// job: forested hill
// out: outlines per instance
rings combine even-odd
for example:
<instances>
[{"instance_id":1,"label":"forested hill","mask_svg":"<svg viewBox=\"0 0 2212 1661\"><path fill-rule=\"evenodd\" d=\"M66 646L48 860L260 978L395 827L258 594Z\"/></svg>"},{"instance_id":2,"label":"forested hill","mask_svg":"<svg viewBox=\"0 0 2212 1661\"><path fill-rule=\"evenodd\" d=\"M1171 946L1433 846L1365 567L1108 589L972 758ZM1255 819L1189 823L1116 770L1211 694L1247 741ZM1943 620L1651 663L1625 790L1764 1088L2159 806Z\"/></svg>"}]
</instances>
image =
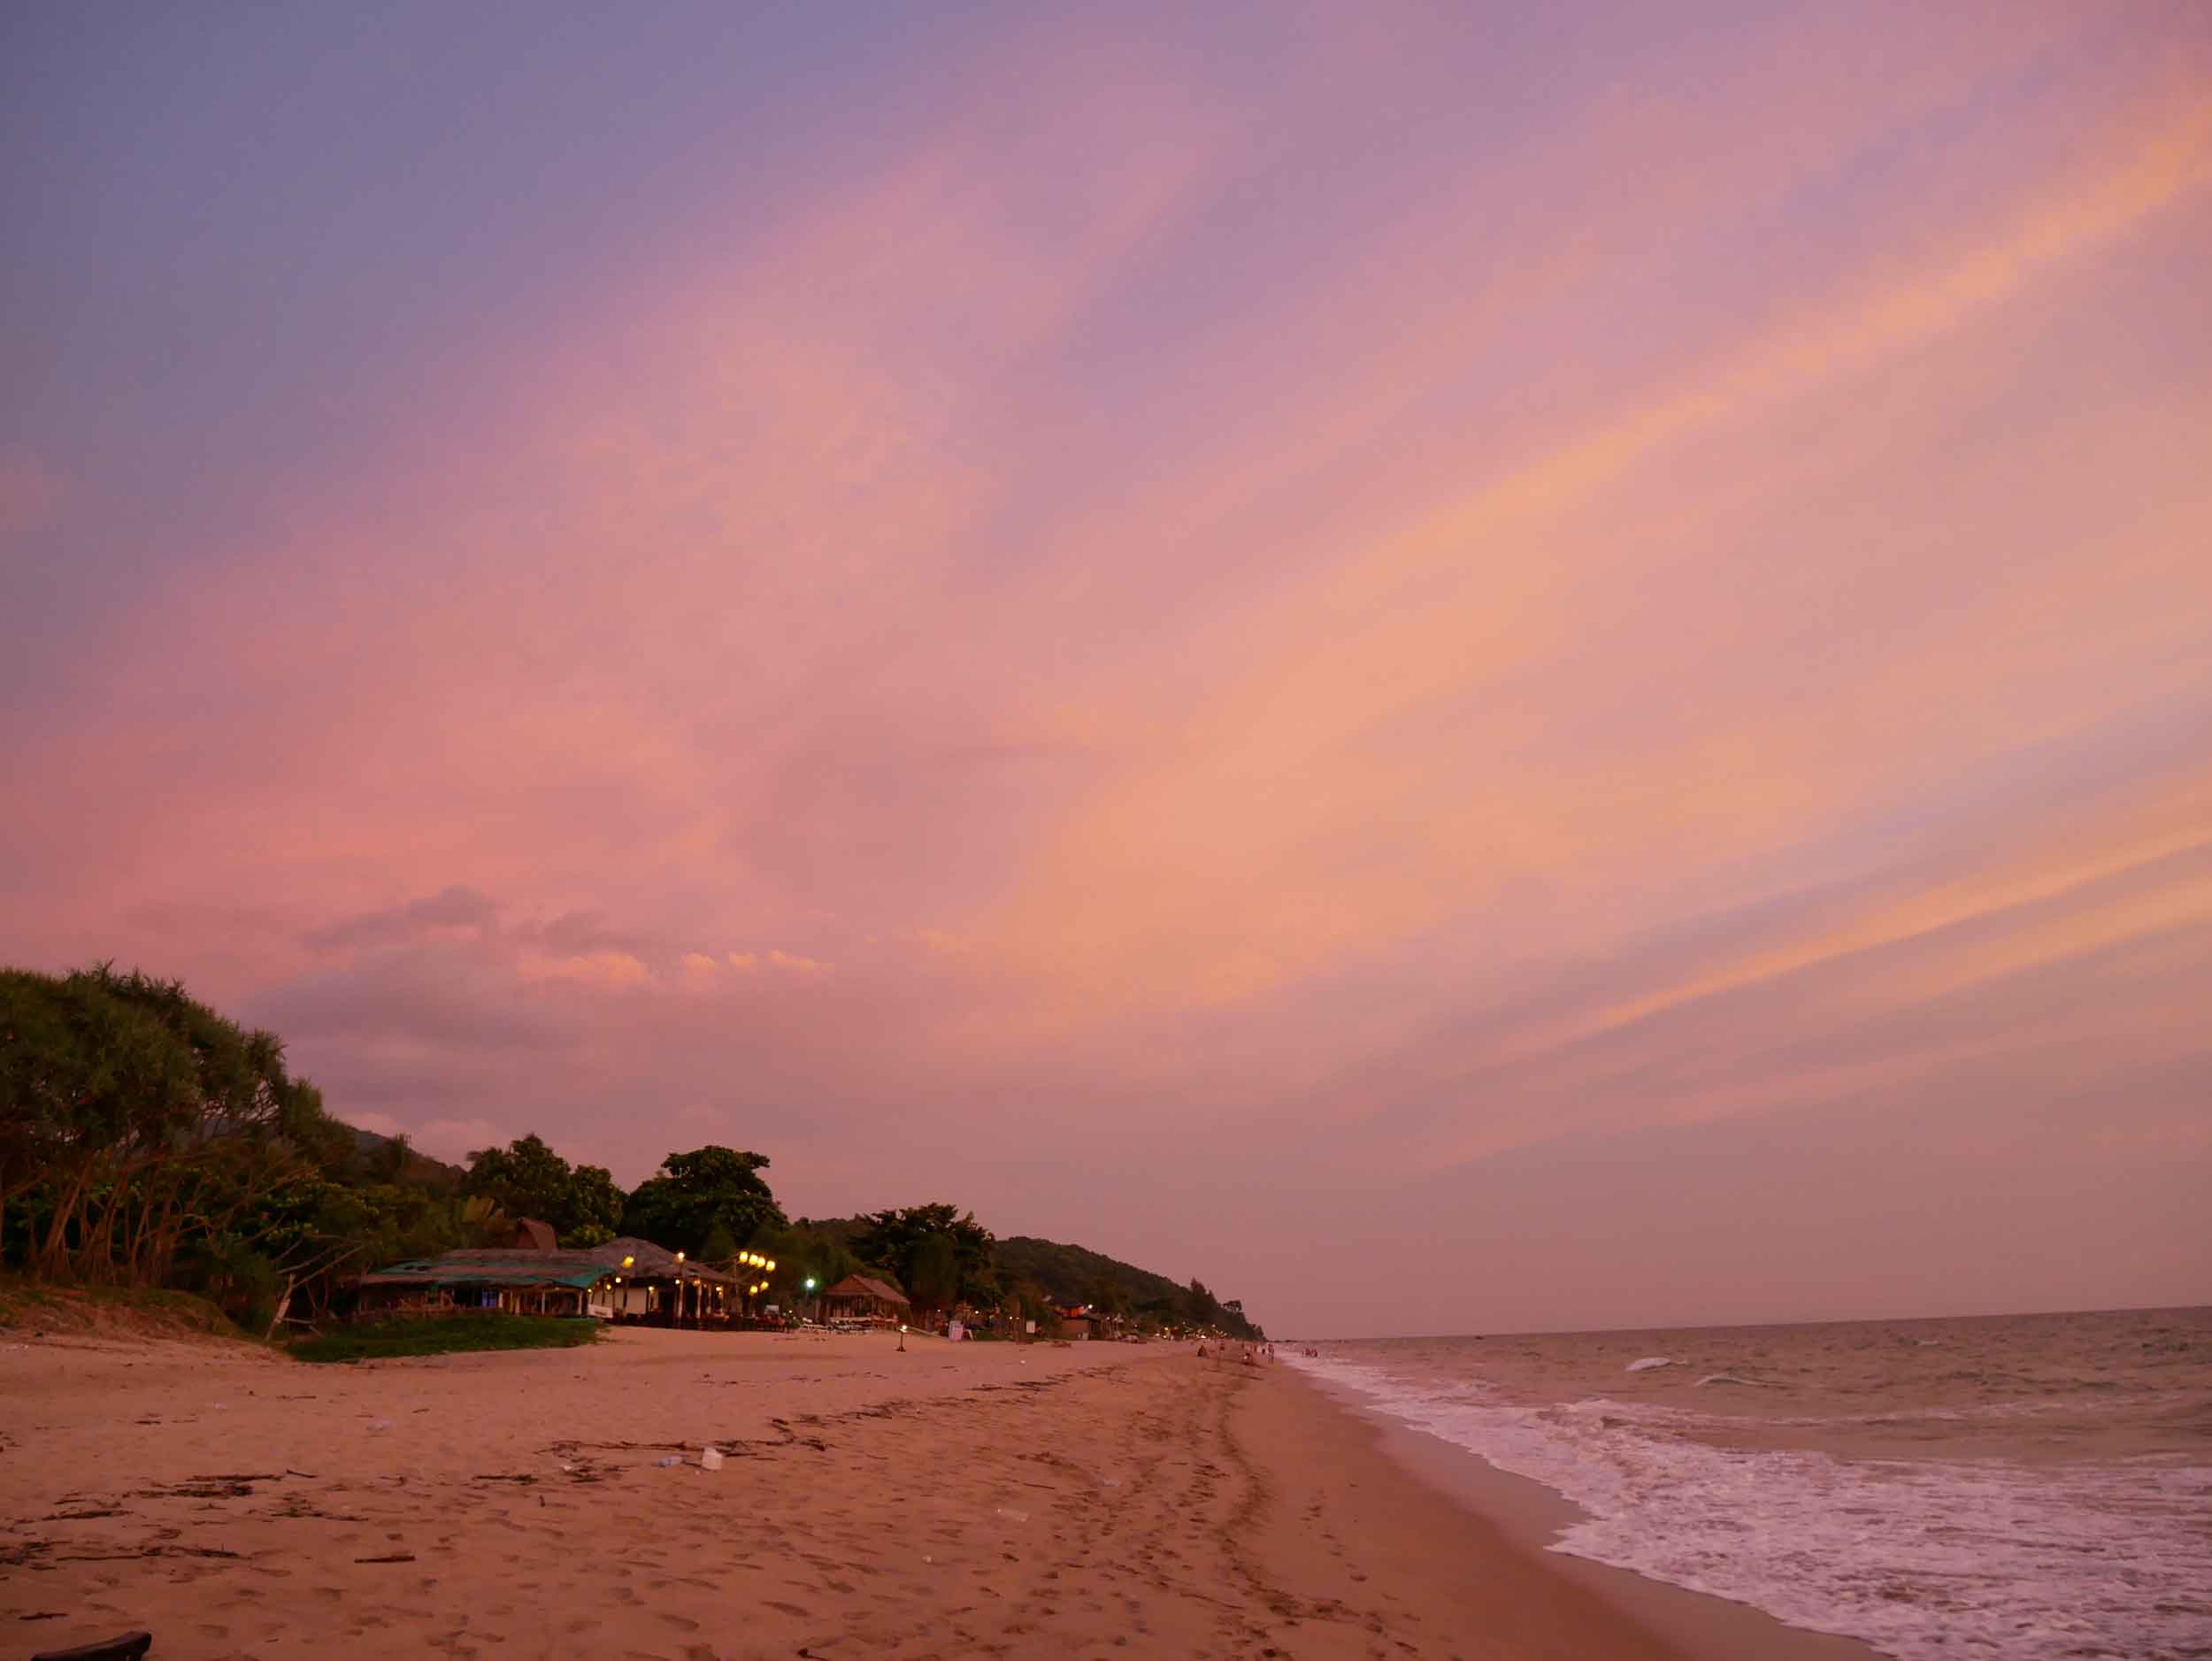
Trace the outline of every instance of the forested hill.
<instances>
[{"instance_id":1,"label":"forested hill","mask_svg":"<svg viewBox=\"0 0 2212 1661\"><path fill-rule=\"evenodd\" d=\"M450 1164L425 1154L410 1144L402 1173L406 1180L444 1191L457 1191L469 1176L467 1167ZM348 1124L344 1126L364 1153L373 1155L393 1140L384 1134Z\"/></svg>"},{"instance_id":2,"label":"forested hill","mask_svg":"<svg viewBox=\"0 0 2212 1661\"><path fill-rule=\"evenodd\" d=\"M1153 1305L1178 1307L1189 1296L1188 1289L1163 1276L1078 1245L1024 1235L995 1240L995 1255L1002 1273L1011 1278L1033 1280L1061 1303L1111 1303L1117 1291L1133 1311Z\"/></svg>"},{"instance_id":3,"label":"forested hill","mask_svg":"<svg viewBox=\"0 0 2212 1661\"><path fill-rule=\"evenodd\" d=\"M1201 1280L1186 1285L1081 1246L1025 1236L994 1238L990 1243L992 1265L1005 1288L1033 1287L1057 1305L1094 1304L1119 1314L1145 1319L1160 1325L1216 1327L1255 1341L1264 1335L1246 1316L1239 1300L1220 1301ZM853 1250L868 1230L868 1219L804 1219L802 1225Z\"/></svg>"},{"instance_id":4,"label":"forested hill","mask_svg":"<svg viewBox=\"0 0 2212 1661\"><path fill-rule=\"evenodd\" d=\"M1120 1313L1148 1317L1162 1322L1214 1326L1255 1340L1264 1336L1258 1326L1247 1319L1240 1300L1220 1301L1195 1278L1187 1286L1083 1247L1025 1235L996 1239L993 1250L1002 1273L1008 1280L1031 1280L1047 1289L1057 1302L1095 1303Z\"/></svg>"}]
</instances>

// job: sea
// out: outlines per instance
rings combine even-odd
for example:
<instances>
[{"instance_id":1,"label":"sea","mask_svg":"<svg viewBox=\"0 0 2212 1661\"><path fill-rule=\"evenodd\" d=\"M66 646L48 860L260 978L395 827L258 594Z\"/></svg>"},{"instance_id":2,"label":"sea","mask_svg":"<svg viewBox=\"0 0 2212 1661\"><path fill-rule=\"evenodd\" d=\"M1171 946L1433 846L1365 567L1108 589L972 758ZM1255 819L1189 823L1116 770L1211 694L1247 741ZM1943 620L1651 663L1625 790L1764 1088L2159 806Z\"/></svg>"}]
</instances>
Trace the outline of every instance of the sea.
<instances>
[{"instance_id":1,"label":"sea","mask_svg":"<svg viewBox=\"0 0 2212 1661\"><path fill-rule=\"evenodd\" d=\"M1857 1638L1900 1661L2212 1661L2212 1308L1778 1326L1394 1339L1279 1346L1277 1352L1361 1404L1555 1490L1583 1513L1549 1548L1755 1606L1793 1626Z\"/></svg>"}]
</instances>

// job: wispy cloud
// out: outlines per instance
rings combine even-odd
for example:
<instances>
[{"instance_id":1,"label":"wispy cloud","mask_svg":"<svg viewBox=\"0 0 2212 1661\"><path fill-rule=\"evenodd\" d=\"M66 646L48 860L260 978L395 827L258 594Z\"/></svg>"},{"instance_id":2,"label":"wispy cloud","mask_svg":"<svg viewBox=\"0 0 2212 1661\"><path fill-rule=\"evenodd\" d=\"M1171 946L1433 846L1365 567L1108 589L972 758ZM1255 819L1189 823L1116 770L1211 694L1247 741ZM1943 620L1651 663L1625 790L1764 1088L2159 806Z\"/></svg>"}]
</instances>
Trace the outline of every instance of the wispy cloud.
<instances>
[{"instance_id":1,"label":"wispy cloud","mask_svg":"<svg viewBox=\"0 0 2212 1661\"><path fill-rule=\"evenodd\" d=\"M755 1138L803 1211L896 1202L926 1179L995 1219L1200 1271L1248 1251L1247 1296L1375 1309L1371 1268L1331 1292L1286 1215L1379 1241L1409 1216L1473 1252L1497 1250L1476 1202L1557 1245L1549 1325L1612 1310L1602 1245L1636 1219L1666 1263L1730 1273L1702 1237L1626 1190L1630 1165L1709 1200L1733 1182L1850 1229L1789 1162L1824 1159L1913 1203L1939 1182L2025 1252L1986 1145L2024 1103L2003 1183L2073 1152L2085 1218L2202 1154L2170 1130L2204 1073L2212 570L2201 434L2211 428L2212 50L2191 6L1528 13L1504 33L1417 9L1318 14L1256 32L1194 12L1134 32L1094 19L964 13L863 65L831 121L764 67L826 49L809 15L774 22L785 54L744 52L658 20L597 51L564 37L495 113L453 111L455 165L426 170L333 133L391 134L366 73L334 57L328 105L380 115L303 135L279 100L257 188L208 195L231 165L163 65L114 58L161 93L104 107L91 81L34 90L23 118L47 142L10 387L27 412L0 451L10 722L0 723L0 906L12 957L144 961L280 1030L341 1108L462 1148L536 1128L633 1179L687 1137ZM565 83L646 112L576 145ZM1852 1131L1926 1140L1886 1177ZM248 205L315 202L353 178L343 223ZM1856 1248L1901 1285L1903 1250L1860 1227Z\"/></svg>"},{"instance_id":2,"label":"wispy cloud","mask_svg":"<svg viewBox=\"0 0 2212 1661\"><path fill-rule=\"evenodd\" d=\"M310 931L303 939L311 949L324 951L350 948L388 946L404 943L442 930L457 930L480 936L495 926L499 908L495 902L476 889L455 884L431 896L396 906L343 919Z\"/></svg>"}]
</instances>

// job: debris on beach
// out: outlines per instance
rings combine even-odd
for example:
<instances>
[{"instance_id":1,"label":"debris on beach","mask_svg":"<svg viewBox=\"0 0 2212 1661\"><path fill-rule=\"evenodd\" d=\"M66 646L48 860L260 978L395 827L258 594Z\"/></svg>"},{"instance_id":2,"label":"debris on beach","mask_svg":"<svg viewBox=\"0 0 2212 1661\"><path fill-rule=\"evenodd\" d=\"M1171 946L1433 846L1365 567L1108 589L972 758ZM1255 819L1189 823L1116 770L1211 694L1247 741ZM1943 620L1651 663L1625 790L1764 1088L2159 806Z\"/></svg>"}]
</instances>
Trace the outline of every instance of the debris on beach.
<instances>
[{"instance_id":1,"label":"debris on beach","mask_svg":"<svg viewBox=\"0 0 2212 1661\"><path fill-rule=\"evenodd\" d=\"M1663 1357L1647 1357L1628 1364L1624 1371L1632 1373L1663 1368L1674 1365L1671 1358Z\"/></svg>"},{"instance_id":2,"label":"debris on beach","mask_svg":"<svg viewBox=\"0 0 2212 1661\"><path fill-rule=\"evenodd\" d=\"M125 1634L118 1637L59 1650L42 1651L33 1657L31 1661L131 1661L146 1654L152 1642L150 1633L142 1630Z\"/></svg>"}]
</instances>

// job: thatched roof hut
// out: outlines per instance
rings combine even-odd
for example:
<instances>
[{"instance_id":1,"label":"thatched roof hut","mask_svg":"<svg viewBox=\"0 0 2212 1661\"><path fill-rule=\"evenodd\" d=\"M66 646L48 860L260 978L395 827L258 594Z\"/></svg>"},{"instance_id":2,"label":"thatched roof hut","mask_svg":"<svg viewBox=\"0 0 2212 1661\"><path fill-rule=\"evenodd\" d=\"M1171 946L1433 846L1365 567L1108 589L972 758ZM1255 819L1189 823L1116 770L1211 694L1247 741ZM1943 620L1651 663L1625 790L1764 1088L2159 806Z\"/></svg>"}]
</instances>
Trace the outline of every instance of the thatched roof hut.
<instances>
[{"instance_id":1,"label":"thatched roof hut","mask_svg":"<svg viewBox=\"0 0 2212 1661\"><path fill-rule=\"evenodd\" d=\"M511 1243L514 1249L543 1251L551 1251L559 1248L555 1230L549 1223L534 1219L524 1218L517 1219L514 1238Z\"/></svg>"},{"instance_id":2,"label":"thatched roof hut","mask_svg":"<svg viewBox=\"0 0 2212 1661\"><path fill-rule=\"evenodd\" d=\"M644 1280L683 1278L728 1285L738 1284L736 1276L671 1252L655 1243L638 1237L619 1237L588 1250L587 1255L628 1278Z\"/></svg>"},{"instance_id":3,"label":"thatched roof hut","mask_svg":"<svg viewBox=\"0 0 2212 1661\"><path fill-rule=\"evenodd\" d=\"M885 1281L871 1276L856 1273L843 1279L819 1294L824 1319L903 1319L910 1313L910 1303L907 1296Z\"/></svg>"}]
</instances>

